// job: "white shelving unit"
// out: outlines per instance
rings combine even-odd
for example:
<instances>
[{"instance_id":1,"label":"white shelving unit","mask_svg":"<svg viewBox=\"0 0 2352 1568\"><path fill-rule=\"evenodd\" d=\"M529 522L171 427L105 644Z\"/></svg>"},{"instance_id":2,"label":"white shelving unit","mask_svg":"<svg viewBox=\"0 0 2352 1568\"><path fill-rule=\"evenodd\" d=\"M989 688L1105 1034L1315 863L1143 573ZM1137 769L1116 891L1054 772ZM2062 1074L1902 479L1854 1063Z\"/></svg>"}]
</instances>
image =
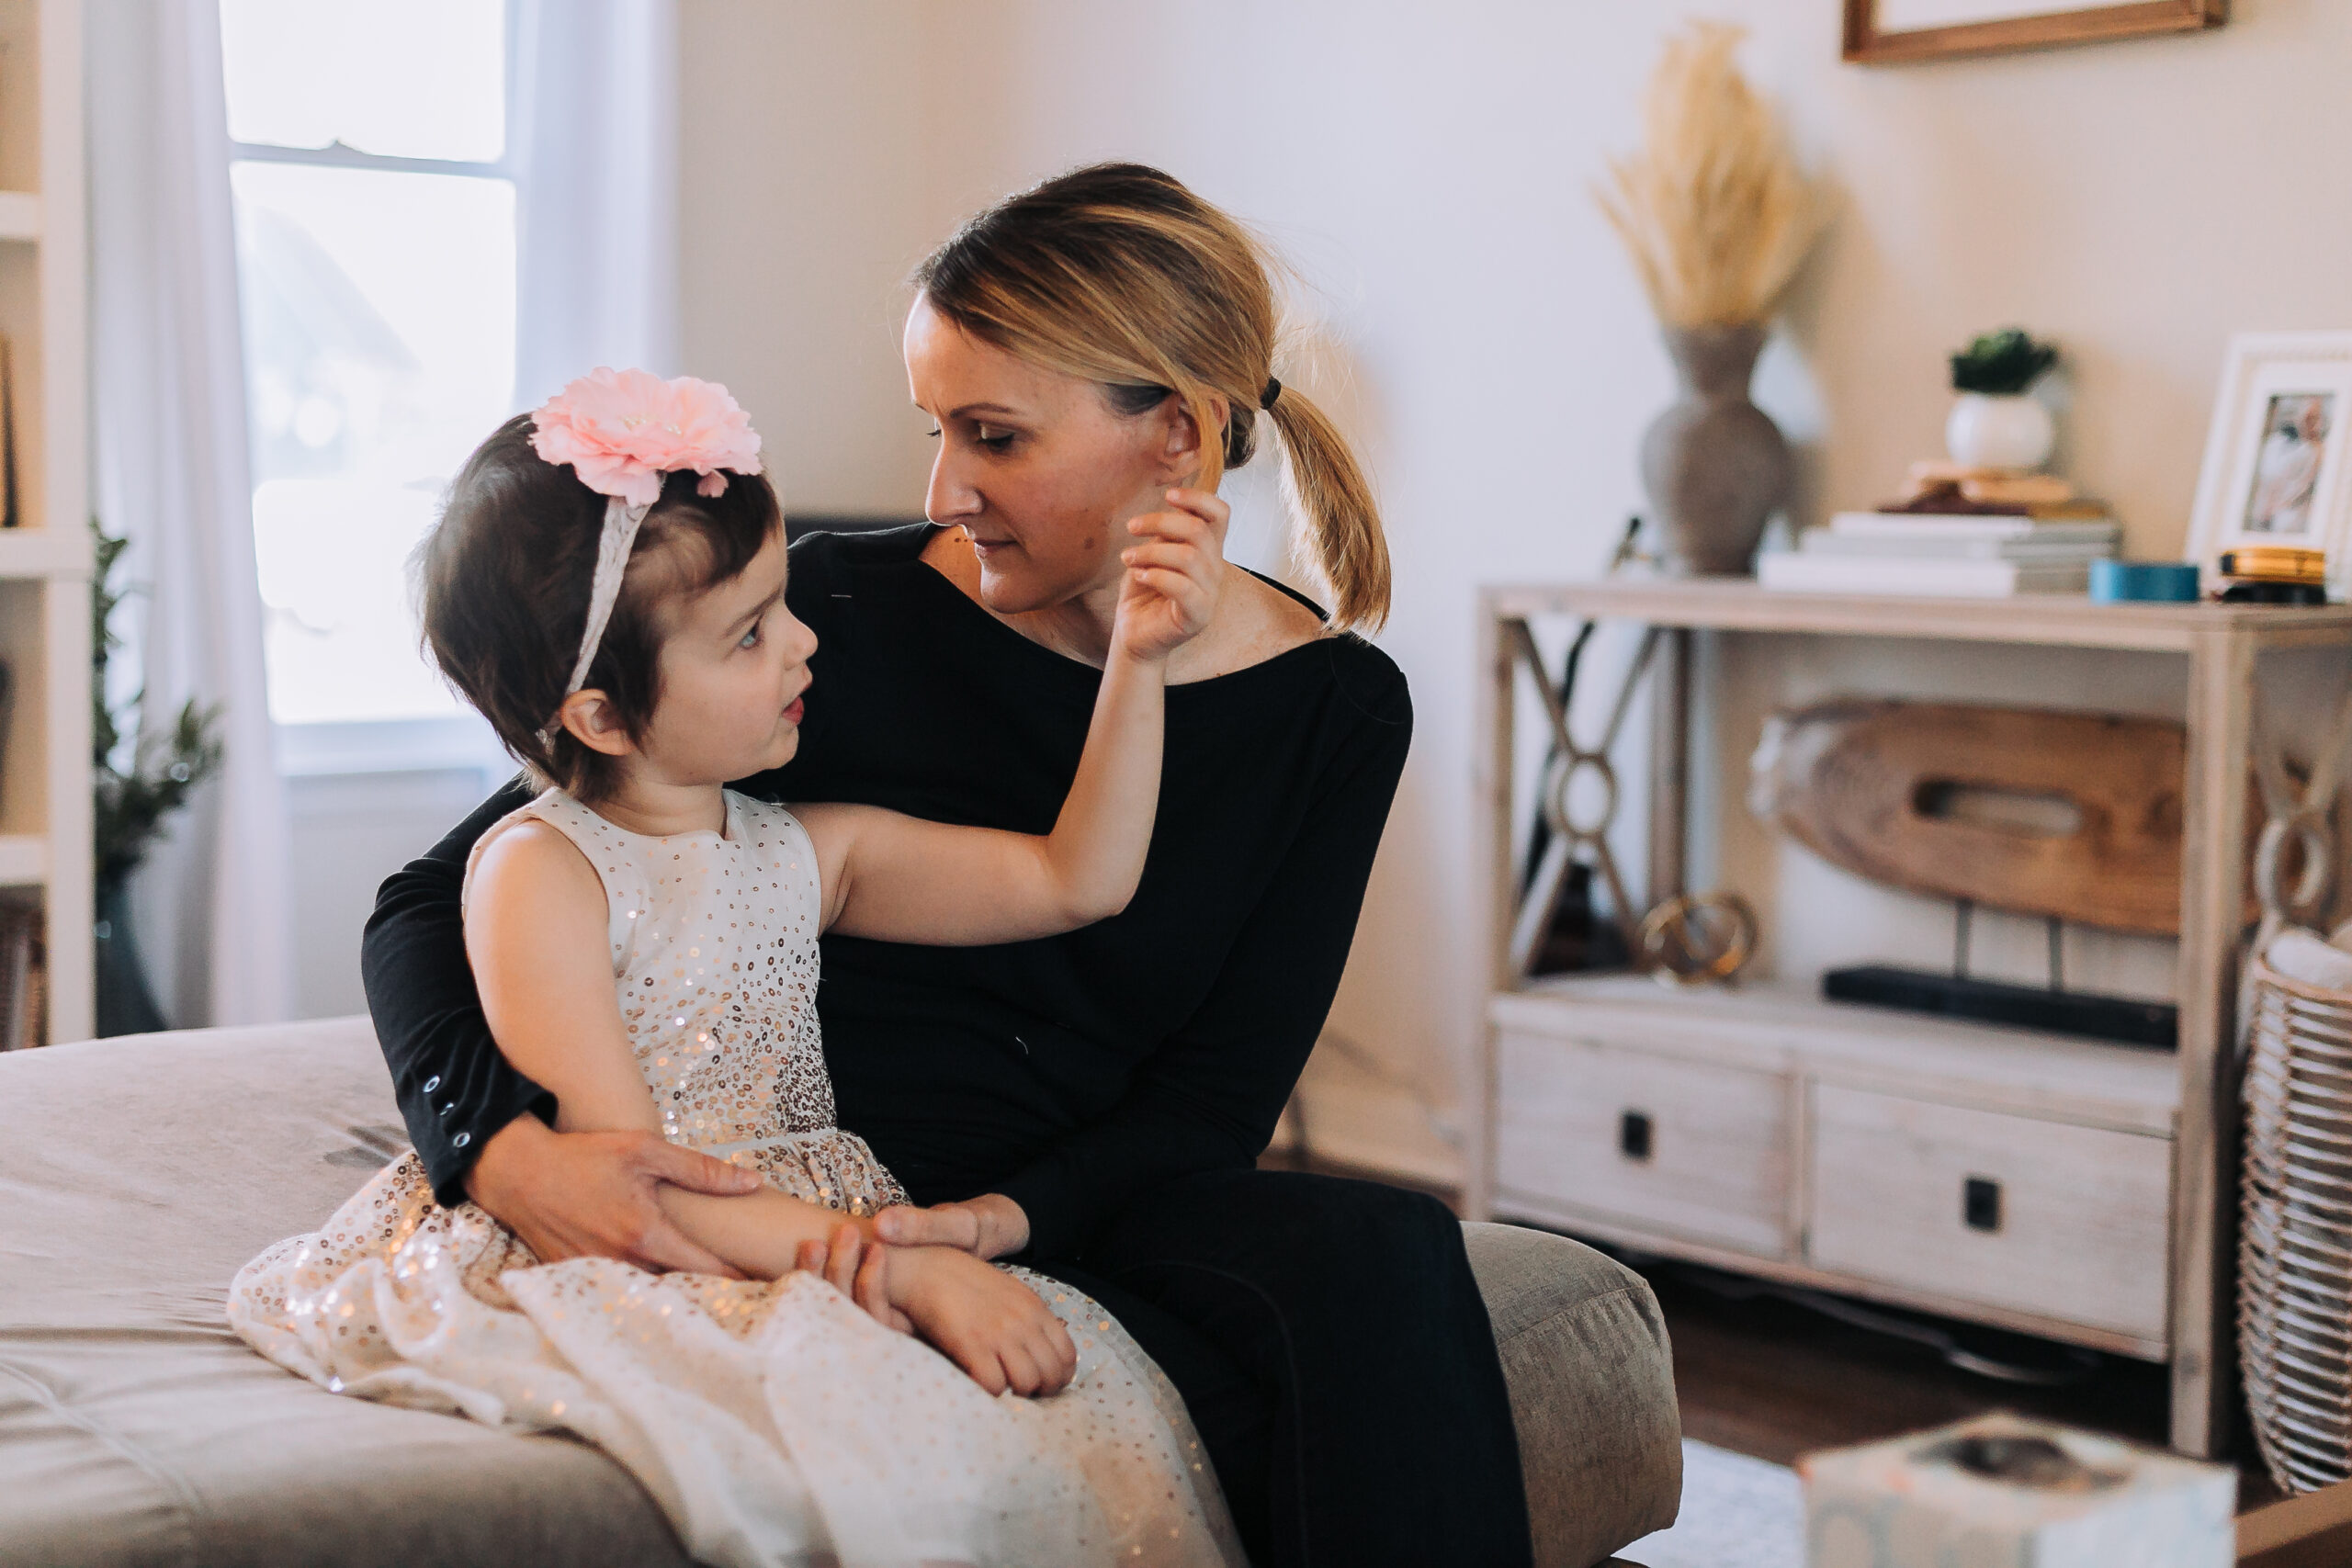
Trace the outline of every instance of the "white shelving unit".
<instances>
[{"instance_id":1,"label":"white shelving unit","mask_svg":"<svg viewBox=\"0 0 2352 1568\"><path fill-rule=\"evenodd\" d=\"M0 657L13 675L14 697L0 745L0 887L36 890L45 911L50 1041L85 1037L94 1024L93 871L90 777L90 547L87 534L86 355L81 28L79 0L0 0L0 330L11 342L19 526L0 531Z\"/></svg>"},{"instance_id":2,"label":"white shelving unit","mask_svg":"<svg viewBox=\"0 0 2352 1568\"><path fill-rule=\"evenodd\" d=\"M2174 1446L2209 1455L2227 1442L2235 1405L2231 1307L2237 1102L2231 1033L2240 942L2246 920L2255 676L2265 655L2292 649L2352 651L2352 608L2092 604L2081 598L1910 599L1770 592L1746 581L1696 580L1489 589L1483 606L1483 783L1490 971L1469 1183L1472 1215L1521 1218L1668 1256L1918 1308L2166 1363ZM1514 716L1525 624L1555 615L1631 622L1654 627L1648 898L1683 890L1694 633L1748 633L1742 658L1770 658L1773 637L1833 636L2114 650L2187 661L2181 925L2175 970L2179 1049L2163 1053L1826 1002L1800 988L1673 992L1638 976L1523 981L1511 958L1517 899Z\"/></svg>"}]
</instances>

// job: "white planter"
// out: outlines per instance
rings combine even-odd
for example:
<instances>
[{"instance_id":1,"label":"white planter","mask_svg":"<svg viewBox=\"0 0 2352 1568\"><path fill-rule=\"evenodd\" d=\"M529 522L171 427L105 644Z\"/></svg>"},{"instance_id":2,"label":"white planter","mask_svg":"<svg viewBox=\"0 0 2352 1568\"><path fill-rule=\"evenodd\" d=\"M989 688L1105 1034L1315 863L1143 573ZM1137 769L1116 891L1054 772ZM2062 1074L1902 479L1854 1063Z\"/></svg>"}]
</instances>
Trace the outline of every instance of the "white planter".
<instances>
[{"instance_id":1,"label":"white planter","mask_svg":"<svg viewBox=\"0 0 2352 1568\"><path fill-rule=\"evenodd\" d=\"M2029 394L1961 393L1948 419L1945 434L1951 460L1965 466L2028 470L2039 468L2050 457L2054 439L2054 425L2046 407Z\"/></svg>"}]
</instances>

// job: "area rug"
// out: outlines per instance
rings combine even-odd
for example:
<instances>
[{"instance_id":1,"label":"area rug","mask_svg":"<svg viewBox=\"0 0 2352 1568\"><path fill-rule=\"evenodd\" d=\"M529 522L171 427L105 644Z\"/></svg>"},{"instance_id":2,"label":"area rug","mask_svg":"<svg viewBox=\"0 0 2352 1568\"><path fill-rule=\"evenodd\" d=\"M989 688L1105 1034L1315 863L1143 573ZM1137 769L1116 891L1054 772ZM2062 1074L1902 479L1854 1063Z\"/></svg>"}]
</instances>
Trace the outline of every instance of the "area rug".
<instances>
[{"instance_id":1,"label":"area rug","mask_svg":"<svg viewBox=\"0 0 2352 1568\"><path fill-rule=\"evenodd\" d=\"M1792 1469L1685 1439L1683 1488L1679 1516L1672 1529L1647 1536L1621 1550L1620 1558L1645 1568L1803 1568L1804 1554L1802 1499L1798 1479Z\"/></svg>"}]
</instances>

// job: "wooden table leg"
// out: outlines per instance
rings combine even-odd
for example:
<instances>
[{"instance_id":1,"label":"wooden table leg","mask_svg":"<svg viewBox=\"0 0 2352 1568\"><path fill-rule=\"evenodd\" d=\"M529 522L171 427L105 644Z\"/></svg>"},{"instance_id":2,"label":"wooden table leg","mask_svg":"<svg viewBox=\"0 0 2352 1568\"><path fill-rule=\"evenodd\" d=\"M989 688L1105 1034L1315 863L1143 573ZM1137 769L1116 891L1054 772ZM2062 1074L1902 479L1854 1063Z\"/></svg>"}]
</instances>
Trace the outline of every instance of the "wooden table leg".
<instances>
[{"instance_id":1,"label":"wooden table leg","mask_svg":"<svg viewBox=\"0 0 2352 1568\"><path fill-rule=\"evenodd\" d=\"M1687 891L1689 736L1694 633L1687 627L1664 631L1652 665L1647 899L1650 907Z\"/></svg>"},{"instance_id":2,"label":"wooden table leg","mask_svg":"<svg viewBox=\"0 0 2352 1568\"><path fill-rule=\"evenodd\" d=\"M2176 1134L2171 1271L2171 1441L2184 1453L2215 1458L2231 1440L2237 1389L2233 1329L2237 1100L2233 1058L2238 947L2245 912L2251 701L2256 658L2249 639L2218 629L2200 634L2191 653L2187 711L2188 767L2185 791L2181 926L2177 962L2181 1097Z\"/></svg>"},{"instance_id":3,"label":"wooden table leg","mask_svg":"<svg viewBox=\"0 0 2352 1568\"><path fill-rule=\"evenodd\" d=\"M1482 594L1478 615L1478 730L1483 745L1476 754L1474 793L1486 827L1483 948L1477 970L1481 977L1471 1026L1472 1057L1462 1213L1465 1219L1485 1220L1491 1214L1494 1175L1493 1131L1498 1112L1493 1027L1487 1014L1491 995L1520 983L1508 957L1517 904L1512 807L1515 675L1514 656L1505 620L1487 596Z\"/></svg>"}]
</instances>

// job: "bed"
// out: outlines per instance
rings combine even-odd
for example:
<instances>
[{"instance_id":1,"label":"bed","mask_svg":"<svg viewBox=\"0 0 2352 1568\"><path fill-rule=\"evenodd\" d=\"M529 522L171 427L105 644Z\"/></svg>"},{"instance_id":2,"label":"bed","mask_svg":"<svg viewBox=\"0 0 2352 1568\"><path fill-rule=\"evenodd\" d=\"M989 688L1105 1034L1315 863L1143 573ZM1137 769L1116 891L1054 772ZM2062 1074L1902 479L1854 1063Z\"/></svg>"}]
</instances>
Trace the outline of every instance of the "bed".
<instances>
[{"instance_id":1,"label":"bed","mask_svg":"<svg viewBox=\"0 0 2352 1568\"><path fill-rule=\"evenodd\" d=\"M368 1020L355 1018L265 1028L186 1032L69 1044L0 1055L0 1564L68 1568L220 1565L422 1568L428 1564L683 1568L685 1562L659 1511L627 1474L595 1450L561 1438L503 1435L447 1416L385 1407L329 1394L265 1362L228 1331L221 1303L233 1271L266 1243L313 1225L406 1144ZM1665 1331L1646 1285L1615 1262L1565 1238L1504 1226L1470 1225L1467 1239L1510 1377L1543 1568L1581 1568L1673 1518L1679 1488L1679 1434Z\"/></svg>"}]
</instances>

